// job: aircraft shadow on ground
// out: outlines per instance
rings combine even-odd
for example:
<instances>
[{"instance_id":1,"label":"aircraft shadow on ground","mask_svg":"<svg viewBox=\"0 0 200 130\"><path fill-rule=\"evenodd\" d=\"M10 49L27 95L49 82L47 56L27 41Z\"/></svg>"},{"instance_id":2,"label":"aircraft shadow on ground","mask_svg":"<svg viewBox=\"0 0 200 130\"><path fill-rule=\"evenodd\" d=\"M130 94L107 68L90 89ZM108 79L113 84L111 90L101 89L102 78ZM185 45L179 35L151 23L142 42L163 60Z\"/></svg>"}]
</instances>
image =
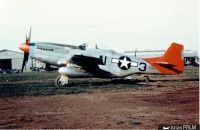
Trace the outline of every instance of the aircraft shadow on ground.
<instances>
[{"instance_id":1,"label":"aircraft shadow on ground","mask_svg":"<svg viewBox=\"0 0 200 130\"><path fill-rule=\"evenodd\" d=\"M73 81L66 87L73 87L80 86L78 87L85 86L89 86L93 87L91 86L97 87L106 86L110 85L108 86L121 85L130 85L135 86L142 85L146 85L146 83L142 80L131 80L117 79L114 79L110 80L104 80L106 81L102 80L97 80L91 81L93 80L88 81L90 80L79 82L80 83L74 82Z\"/></svg>"},{"instance_id":2,"label":"aircraft shadow on ground","mask_svg":"<svg viewBox=\"0 0 200 130\"><path fill-rule=\"evenodd\" d=\"M144 81L138 80L132 80L114 79L110 80L90 79L85 79L81 80L79 79L77 80L72 80L70 84L66 87L58 87L54 86L53 82L38 83L34 83L18 84L12 85L14 84L1 84L0 87L0 97L17 97L22 96L20 97L27 96L46 96L50 95L71 94L75 94L92 91L99 89L104 91L111 90L121 90L129 88L146 87L146 85Z\"/></svg>"}]
</instances>

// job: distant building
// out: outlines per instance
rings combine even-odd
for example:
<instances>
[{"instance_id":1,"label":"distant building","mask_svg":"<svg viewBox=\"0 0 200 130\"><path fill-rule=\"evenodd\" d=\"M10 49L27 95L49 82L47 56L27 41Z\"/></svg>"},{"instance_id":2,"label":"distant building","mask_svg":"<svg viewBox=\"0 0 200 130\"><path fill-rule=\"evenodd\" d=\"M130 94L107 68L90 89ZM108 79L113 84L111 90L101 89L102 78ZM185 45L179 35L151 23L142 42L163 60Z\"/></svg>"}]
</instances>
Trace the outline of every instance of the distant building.
<instances>
[{"instance_id":1,"label":"distant building","mask_svg":"<svg viewBox=\"0 0 200 130\"><path fill-rule=\"evenodd\" d=\"M24 54L19 52L9 50L5 49L4 50L0 50L0 69L6 70L10 70L14 69L21 70L24 56ZM36 67L40 68L45 67L45 64L41 62L36 60L29 57L29 59L25 67L24 71L30 71L31 67Z\"/></svg>"},{"instance_id":2,"label":"distant building","mask_svg":"<svg viewBox=\"0 0 200 130\"><path fill-rule=\"evenodd\" d=\"M125 51L126 54L131 55L142 58L157 57L158 57L163 55L165 51L163 50L155 50L151 51L150 50L146 51ZM196 66L196 65L198 66L199 59L197 51L186 50L185 49L183 53L184 61L185 65L192 65Z\"/></svg>"}]
</instances>

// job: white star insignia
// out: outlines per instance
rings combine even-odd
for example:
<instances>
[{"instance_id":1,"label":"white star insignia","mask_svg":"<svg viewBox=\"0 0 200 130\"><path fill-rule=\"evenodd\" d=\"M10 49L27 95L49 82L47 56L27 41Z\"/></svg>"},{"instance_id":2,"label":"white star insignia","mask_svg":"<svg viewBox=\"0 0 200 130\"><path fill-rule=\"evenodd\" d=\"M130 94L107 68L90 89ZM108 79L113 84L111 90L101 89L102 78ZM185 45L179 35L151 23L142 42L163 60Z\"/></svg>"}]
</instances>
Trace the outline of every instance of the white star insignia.
<instances>
[{"instance_id":1,"label":"white star insignia","mask_svg":"<svg viewBox=\"0 0 200 130\"><path fill-rule=\"evenodd\" d=\"M120 60L121 63L120 68L125 67L127 70L128 68L128 64L132 63L129 61L128 62L125 56L123 60Z\"/></svg>"}]
</instances>

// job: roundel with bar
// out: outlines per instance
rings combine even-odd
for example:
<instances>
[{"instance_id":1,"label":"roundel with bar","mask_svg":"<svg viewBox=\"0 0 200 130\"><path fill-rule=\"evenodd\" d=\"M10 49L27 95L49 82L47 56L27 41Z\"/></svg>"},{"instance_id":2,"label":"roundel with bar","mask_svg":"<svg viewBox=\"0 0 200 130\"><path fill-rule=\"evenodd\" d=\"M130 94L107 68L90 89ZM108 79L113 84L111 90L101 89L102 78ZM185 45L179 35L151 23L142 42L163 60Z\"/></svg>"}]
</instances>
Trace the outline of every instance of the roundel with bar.
<instances>
[{"instance_id":1,"label":"roundel with bar","mask_svg":"<svg viewBox=\"0 0 200 130\"><path fill-rule=\"evenodd\" d=\"M131 66L131 59L129 57L125 56L121 56L119 59L118 65L120 69L124 70L128 70Z\"/></svg>"}]
</instances>

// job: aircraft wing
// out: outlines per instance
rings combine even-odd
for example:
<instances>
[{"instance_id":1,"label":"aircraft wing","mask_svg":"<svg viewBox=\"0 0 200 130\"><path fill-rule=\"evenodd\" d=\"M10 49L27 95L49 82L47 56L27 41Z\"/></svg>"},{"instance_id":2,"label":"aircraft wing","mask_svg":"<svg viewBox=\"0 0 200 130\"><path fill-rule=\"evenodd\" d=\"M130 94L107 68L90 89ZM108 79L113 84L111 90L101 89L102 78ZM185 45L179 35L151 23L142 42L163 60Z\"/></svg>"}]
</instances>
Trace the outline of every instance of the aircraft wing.
<instances>
[{"instance_id":1,"label":"aircraft wing","mask_svg":"<svg viewBox=\"0 0 200 130\"><path fill-rule=\"evenodd\" d=\"M74 55L71 60L71 62L78 65L83 67L86 66L90 67L99 66L97 65L102 63L102 60L99 58L92 57L88 56L80 55Z\"/></svg>"},{"instance_id":2,"label":"aircraft wing","mask_svg":"<svg viewBox=\"0 0 200 130\"><path fill-rule=\"evenodd\" d=\"M71 59L71 63L75 64L81 67L88 72L95 75L100 76L106 75L107 72L104 71L99 68L98 65L102 65L103 63L103 61L101 57L98 58L89 56L79 55L74 55Z\"/></svg>"}]
</instances>

